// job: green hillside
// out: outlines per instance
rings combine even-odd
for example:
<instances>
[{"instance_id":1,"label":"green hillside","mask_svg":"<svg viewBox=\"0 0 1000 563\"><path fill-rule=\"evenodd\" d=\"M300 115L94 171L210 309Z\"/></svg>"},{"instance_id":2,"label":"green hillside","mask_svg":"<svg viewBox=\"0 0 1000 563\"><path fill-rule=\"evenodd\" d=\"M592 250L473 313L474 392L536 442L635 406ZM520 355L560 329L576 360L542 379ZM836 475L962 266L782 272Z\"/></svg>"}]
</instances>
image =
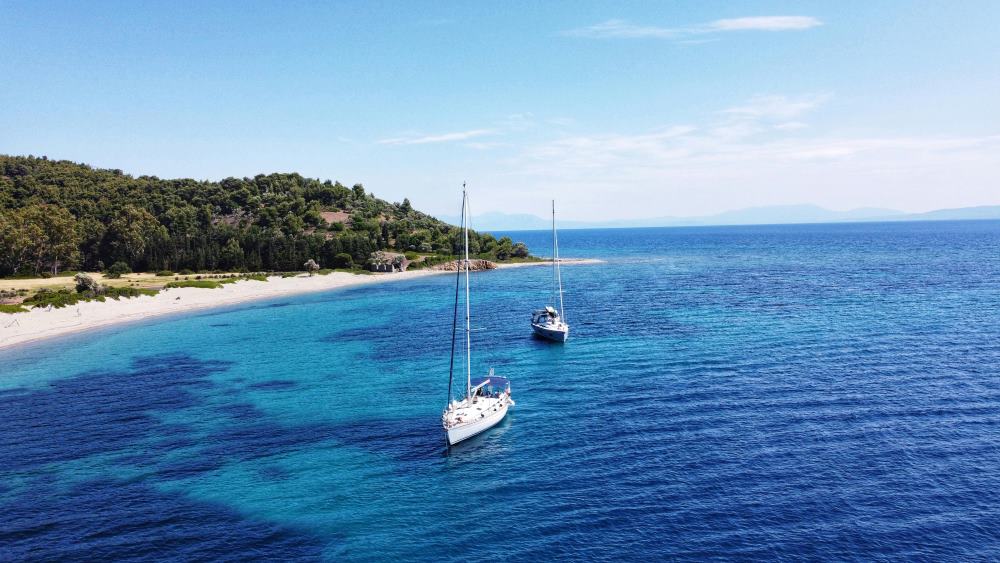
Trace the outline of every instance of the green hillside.
<instances>
[{"instance_id":1,"label":"green hillside","mask_svg":"<svg viewBox=\"0 0 1000 563\"><path fill-rule=\"evenodd\" d=\"M216 182L129 175L120 170L97 169L74 162L0 155L0 276L27 275L71 269L103 270L120 261L135 271L180 270L278 271L301 270L304 262L312 258L324 267L348 267L365 262L377 250L447 255L461 247L457 228L411 208L408 200L395 204L377 198L357 183L351 189L337 182L306 178L294 173L277 173L246 178L229 178ZM527 256L527 248L506 238L497 240L489 234L473 233L470 251L482 257L501 260Z\"/></svg>"}]
</instances>

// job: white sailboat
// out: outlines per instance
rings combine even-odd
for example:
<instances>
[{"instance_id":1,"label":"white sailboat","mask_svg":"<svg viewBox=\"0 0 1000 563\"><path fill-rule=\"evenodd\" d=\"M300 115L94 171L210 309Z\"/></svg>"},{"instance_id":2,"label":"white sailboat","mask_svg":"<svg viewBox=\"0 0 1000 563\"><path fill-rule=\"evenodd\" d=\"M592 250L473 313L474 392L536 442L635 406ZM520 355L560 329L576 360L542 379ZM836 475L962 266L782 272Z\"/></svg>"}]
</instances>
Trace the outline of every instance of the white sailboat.
<instances>
[{"instance_id":1,"label":"white sailboat","mask_svg":"<svg viewBox=\"0 0 1000 563\"><path fill-rule=\"evenodd\" d=\"M537 335L547 339L559 342L564 342L568 339L569 327L565 318L565 311L563 305L563 291L561 281L561 276L557 234L555 222L555 205L553 200L552 207L552 226L554 278L554 285L557 290L559 309L555 308L554 304L533 312L531 324L532 328Z\"/></svg>"},{"instance_id":2,"label":"white sailboat","mask_svg":"<svg viewBox=\"0 0 1000 563\"><path fill-rule=\"evenodd\" d=\"M464 397L458 400L452 398L452 378L454 371L454 354L458 309L458 277L456 281L455 319L453 326L451 367L449 375L449 402L442 414L442 423L449 446L455 444L479 434L493 427L505 417L509 408L515 404L511 397L510 384L506 378L496 376L491 368L487 377L472 379L471 374L471 339L469 271L470 266L469 251L468 203L464 183L463 186L462 226L464 234L464 268L459 268L457 276L461 277L464 269L465 285L465 318L466 368L467 382Z\"/></svg>"}]
</instances>

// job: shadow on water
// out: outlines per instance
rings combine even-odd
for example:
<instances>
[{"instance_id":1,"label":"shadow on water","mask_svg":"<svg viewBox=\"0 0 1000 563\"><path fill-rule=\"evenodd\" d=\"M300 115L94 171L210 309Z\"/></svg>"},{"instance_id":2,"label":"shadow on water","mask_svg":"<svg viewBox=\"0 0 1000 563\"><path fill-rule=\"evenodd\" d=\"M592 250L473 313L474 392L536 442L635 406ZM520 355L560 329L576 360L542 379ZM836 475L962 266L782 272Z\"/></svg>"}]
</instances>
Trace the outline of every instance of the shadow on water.
<instances>
[{"instance_id":1,"label":"shadow on water","mask_svg":"<svg viewBox=\"0 0 1000 563\"><path fill-rule=\"evenodd\" d=\"M415 462L431 460L436 458L445 442L437 417L421 417L378 420L359 420L333 426L328 430L329 436L340 442L391 457L399 462Z\"/></svg>"},{"instance_id":2,"label":"shadow on water","mask_svg":"<svg viewBox=\"0 0 1000 563\"><path fill-rule=\"evenodd\" d=\"M212 408L212 414L217 416L220 423L212 426L198 441L198 446L186 455L172 457L166 464L159 461L163 458L156 452L151 453L148 463L157 467L156 472L159 477L165 479L178 479L195 477L200 474L217 470L231 463L254 461L310 447L328 441L331 437L333 426L318 423L293 425L270 423L266 414L250 403L226 403Z\"/></svg>"},{"instance_id":3,"label":"shadow on water","mask_svg":"<svg viewBox=\"0 0 1000 563\"><path fill-rule=\"evenodd\" d=\"M320 538L263 521L247 519L219 505L194 501L181 494L165 493L142 483L105 480L91 480L77 484L68 492L51 485L35 486L3 507L4 517L0 523L0 545L4 546L2 560L150 560L233 559L238 560L261 559L265 560L318 559L332 537Z\"/></svg>"},{"instance_id":4,"label":"shadow on water","mask_svg":"<svg viewBox=\"0 0 1000 563\"><path fill-rule=\"evenodd\" d=\"M381 340L391 340L392 332L390 325L369 325L369 326L357 327L338 331L316 339L321 343L338 344L347 341L362 341L373 344Z\"/></svg>"},{"instance_id":5,"label":"shadow on water","mask_svg":"<svg viewBox=\"0 0 1000 563\"><path fill-rule=\"evenodd\" d=\"M340 330L317 338L318 343L338 345L348 342L363 342L370 351L368 355L374 358L393 357L401 347L406 348L408 359L413 360L424 358L437 358L450 352L450 339L446 338L433 339L429 341L421 337L421 335L436 333L439 328L435 321L422 318L416 318L407 321L407 329L402 333L396 323L372 324Z\"/></svg>"},{"instance_id":6,"label":"shadow on water","mask_svg":"<svg viewBox=\"0 0 1000 563\"><path fill-rule=\"evenodd\" d=\"M195 406L202 402L198 393L212 386L208 376L229 369L229 364L217 361L201 361L187 355L170 354L135 358L127 371L94 371L55 381L42 389L2 391L0 397L0 470L30 470L46 464L83 458L92 455L124 449L140 440L161 424L152 412L175 411Z\"/></svg>"},{"instance_id":7,"label":"shadow on water","mask_svg":"<svg viewBox=\"0 0 1000 563\"><path fill-rule=\"evenodd\" d=\"M205 318L230 315L237 311L248 311L275 308L282 308L290 306L292 302L279 302L277 303L253 304L237 304L215 308L200 312L190 313L188 318ZM217 327L222 327L233 326L233 323L215 323L208 326Z\"/></svg>"},{"instance_id":8,"label":"shadow on water","mask_svg":"<svg viewBox=\"0 0 1000 563\"><path fill-rule=\"evenodd\" d=\"M249 389L260 390L286 390L295 388L299 385L297 382L289 380L272 380L264 382L255 383L248 386Z\"/></svg>"},{"instance_id":9,"label":"shadow on water","mask_svg":"<svg viewBox=\"0 0 1000 563\"><path fill-rule=\"evenodd\" d=\"M78 460L101 454L121 453L120 460L146 467L157 467L163 472L210 470L234 460L254 459L279 453L329 439L332 427L321 424L285 425L268 422L267 415L249 402L208 403L214 397L226 395L226 390L214 384L209 376L229 369L228 362L202 361L183 354L136 357L128 370L102 372L94 371L55 381L45 388L28 390L11 390L0 392L0 471L38 471L50 464ZM175 459L178 450L191 447L197 452L197 464L185 459L178 462L182 467L161 464L163 459ZM192 422L183 424L163 422L163 414L184 410L196 413ZM288 389L295 386L294 382L277 380L256 384L257 389Z\"/></svg>"},{"instance_id":10,"label":"shadow on water","mask_svg":"<svg viewBox=\"0 0 1000 563\"><path fill-rule=\"evenodd\" d=\"M0 391L0 482L27 476L21 485L7 487L0 508L0 545L4 546L2 559L13 560L59 558L103 560L123 558L176 559L231 557L243 559L318 558L331 538L320 539L268 523L246 520L225 507L190 500L181 493L166 493L139 482L124 481L111 476L151 471L161 481L197 477L231 462L268 456L328 439L328 429L317 425L290 427L268 423L261 412L245 402L214 407L205 403L216 389L210 376L230 368L226 362L204 361L179 353L135 358L128 369L119 371L91 371L55 381L41 389ZM59 472L60 464L81 463L87 466L97 463L97 473L79 480ZM198 413L190 423L164 422L163 414L182 411ZM281 470L266 465L261 472L267 478L282 479Z\"/></svg>"}]
</instances>

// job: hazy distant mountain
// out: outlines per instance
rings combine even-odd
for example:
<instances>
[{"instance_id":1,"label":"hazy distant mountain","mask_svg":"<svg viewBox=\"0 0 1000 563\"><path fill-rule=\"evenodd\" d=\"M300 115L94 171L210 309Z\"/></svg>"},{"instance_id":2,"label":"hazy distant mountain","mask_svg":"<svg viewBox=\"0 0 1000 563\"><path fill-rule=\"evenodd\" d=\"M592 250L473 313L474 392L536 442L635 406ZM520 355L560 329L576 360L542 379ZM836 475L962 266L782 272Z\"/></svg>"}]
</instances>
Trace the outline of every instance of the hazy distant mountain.
<instances>
[{"instance_id":1,"label":"hazy distant mountain","mask_svg":"<svg viewBox=\"0 0 1000 563\"><path fill-rule=\"evenodd\" d=\"M559 220L559 228L621 228L644 227L779 224L874 221L1000 219L1000 206L985 206L938 210L922 213L910 214L895 210L882 208L861 208L845 211L832 211L819 206L806 204L756 207L735 210L707 216L691 217L677 217L667 216L633 220L585 221ZM508 214L492 212L472 217L472 228L483 231L502 231L546 229L551 227L550 219L528 214ZM446 216L440 219L453 224L457 223L459 217Z\"/></svg>"},{"instance_id":2,"label":"hazy distant mountain","mask_svg":"<svg viewBox=\"0 0 1000 563\"><path fill-rule=\"evenodd\" d=\"M551 221L529 214L508 214L496 212L491 212L473 216L470 225L473 229L484 231L531 230L551 228ZM454 225L458 225L461 219L459 215L453 216L438 216L441 220Z\"/></svg>"},{"instance_id":3,"label":"hazy distant mountain","mask_svg":"<svg viewBox=\"0 0 1000 563\"><path fill-rule=\"evenodd\" d=\"M860 208L847 211L833 211L814 205L782 205L779 206L755 207L725 212L710 216L679 220L674 224L723 225L769 224L833 222L852 221L893 218L904 213L891 209L873 208Z\"/></svg>"},{"instance_id":4,"label":"hazy distant mountain","mask_svg":"<svg viewBox=\"0 0 1000 563\"><path fill-rule=\"evenodd\" d=\"M945 209L916 214L907 215L907 219L912 220L958 220L981 219L996 219L1000 218L1000 205L996 206L982 206L962 208Z\"/></svg>"}]
</instances>

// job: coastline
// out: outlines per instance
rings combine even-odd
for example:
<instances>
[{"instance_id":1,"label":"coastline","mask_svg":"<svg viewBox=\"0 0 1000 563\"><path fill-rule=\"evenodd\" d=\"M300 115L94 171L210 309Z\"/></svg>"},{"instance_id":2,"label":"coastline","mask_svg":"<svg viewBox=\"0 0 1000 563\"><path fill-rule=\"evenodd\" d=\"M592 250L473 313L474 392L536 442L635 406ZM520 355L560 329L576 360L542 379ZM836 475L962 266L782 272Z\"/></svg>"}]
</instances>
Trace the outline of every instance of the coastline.
<instances>
[{"instance_id":1,"label":"coastline","mask_svg":"<svg viewBox=\"0 0 1000 563\"><path fill-rule=\"evenodd\" d=\"M161 291L156 295L102 301L89 301L62 308L33 308L27 312L0 315L0 350L111 326L141 321L157 317L204 310L292 295L327 291L374 284L409 280L435 275L454 274L450 271L425 269L392 274L373 274L369 275L335 272L325 275L303 275L286 278L271 275L266 282L243 280L214 289L192 288L173 288ZM551 264L551 261L499 264L497 269L503 269ZM589 259L565 260L561 263L570 265L601 263Z\"/></svg>"}]
</instances>

